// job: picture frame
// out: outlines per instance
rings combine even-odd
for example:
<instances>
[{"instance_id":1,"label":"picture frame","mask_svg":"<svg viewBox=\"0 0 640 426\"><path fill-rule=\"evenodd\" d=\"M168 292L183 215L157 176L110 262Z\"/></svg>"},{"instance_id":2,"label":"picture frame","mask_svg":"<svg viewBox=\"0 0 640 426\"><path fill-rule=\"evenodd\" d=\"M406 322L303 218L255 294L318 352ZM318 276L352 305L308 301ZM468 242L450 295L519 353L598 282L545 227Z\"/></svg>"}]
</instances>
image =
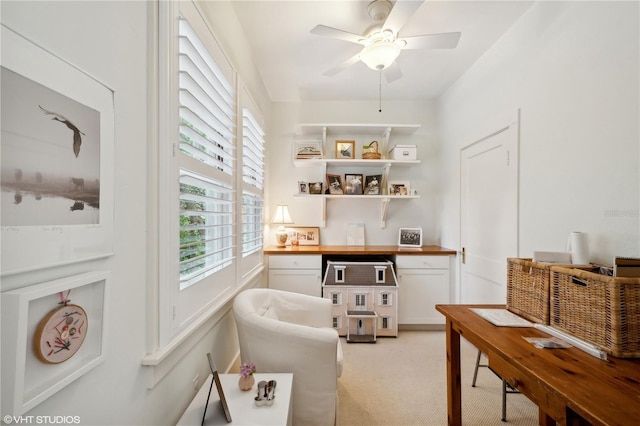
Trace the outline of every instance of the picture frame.
<instances>
[{"instance_id":1,"label":"picture frame","mask_svg":"<svg viewBox=\"0 0 640 426\"><path fill-rule=\"evenodd\" d=\"M4 276L108 257L113 254L114 202L114 91L76 67L2 25L2 64L3 96L13 100L1 111L2 129L1 134L2 152L0 185L2 189L0 232L2 241L0 275Z\"/></svg>"},{"instance_id":2,"label":"picture frame","mask_svg":"<svg viewBox=\"0 0 640 426\"><path fill-rule=\"evenodd\" d=\"M363 195L363 174L345 174L345 194L350 195Z\"/></svg>"},{"instance_id":3,"label":"picture frame","mask_svg":"<svg viewBox=\"0 0 640 426\"><path fill-rule=\"evenodd\" d=\"M292 240L296 237L299 245L302 246L312 246L319 245L320 241L319 227L289 227L287 229L289 233Z\"/></svg>"},{"instance_id":4,"label":"picture frame","mask_svg":"<svg viewBox=\"0 0 640 426\"><path fill-rule=\"evenodd\" d=\"M329 194L334 195L344 195L344 190L341 175L337 174L327 174L326 177L327 181L327 185L329 192Z\"/></svg>"},{"instance_id":5,"label":"picture frame","mask_svg":"<svg viewBox=\"0 0 640 426\"><path fill-rule=\"evenodd\" d=\"M363 190L364 195L382 195L382 175L371 175L365 177L365 182Z\"/></svg>"},{"instance_id":6,"label":"picture frame","mask_svg":"<svg viewBox=\"0 0 640 426\"><path fill-rule=\"evenodd\" d=\"M398 245L400 247L407 247L420 248L422 245L422 228L399 228Z\"/></svg>"},{"instance_id":7,"label":"picture frame","mask_svg":"<svg viewBox=\"0 0 640 426\"><path fill-rule=\"evenodd\" d=\"M2 405L7 414L18 416L24 414L99 365L106 359L108 326L109 300L111 273L107 271L94 271L57 279L2 293L1 304L3 343L7 349L3 349ZM58 307L63 294L70 303L68 306L77 305L87 314L86 334L81 346L74 355L60 363L52 364L41 361L34 350L36 344L35 339L40 324Z\"/></svg>"},{"instance_id":8,"label":"picture frame","mask_svg":"<svg viewBox=\"0 0 640 426\"><path fill-rule=\"evenodd\" d=\"M318 194L322 194L323 187L323 183L321 182L309 182L309 194L317 195Z\"/></svg>"},{"instance_id":9,"label":"picture frame","mask_svg":"<svg viewBox=\"0 0 640 426\"><path fill-rule=\"evenodd\" d=\"M355 159L355 140L335 140L335 159Z\"/></svg>"},{"instance_id":10,"label":"picture frame","mask_svg":"<svg viewBox=\"0 0 640 426\"><path fill-rule=\"evenodd\" d=\"M322 142L318 141L294 141L294 159L319 159L323 158L322 146Z\"/></svg>"},{"instance_id":11,"label":"picture frame","mask_svg":"<svg viewBox=\"0 0 640 426\"><path fill-rule=\"evenodd\" d=\"M214 383L224 412L227 423L231 423L232 420L230 412L222 386L217 369L212 356L211 353L207 353L207 357L210 368L212 375L212 379L206 401L205 406L203 413L202 421L201 425L204 426L205 424L206 415L209 402Z\"/></svg>"},{"instance_id":12,"label":"picture frame","mask_svg":"<svg viewBox=\"0 0 640 426\"><path fill-rule=\"evenodd\" d=\"M405 196L410 195L410 181L389 181L388 186L388 194L394 196Z\"/></svg>"},{"instance_id":13,"label":"picture frame","mask_svg":"<svg viewBox=\"0 0 640 426\"><path fill-rule=\"evenodd\" d=\"M309 194L309 183L307 182L298 181L298 193L301 194Z\"/></svg>"}]
</instances>

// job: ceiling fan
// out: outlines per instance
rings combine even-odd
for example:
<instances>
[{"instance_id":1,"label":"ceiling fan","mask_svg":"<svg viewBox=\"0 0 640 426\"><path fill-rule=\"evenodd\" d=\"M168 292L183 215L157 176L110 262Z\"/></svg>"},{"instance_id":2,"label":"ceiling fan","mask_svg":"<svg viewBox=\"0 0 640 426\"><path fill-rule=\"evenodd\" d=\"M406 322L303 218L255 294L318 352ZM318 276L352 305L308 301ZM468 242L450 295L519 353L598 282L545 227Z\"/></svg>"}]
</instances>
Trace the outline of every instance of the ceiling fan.
<instances>
[{"instance_id":1,"label":"ceiling fan","mask_svg":"<svg viewBox=\"0 0 640 426\"><path fill-rule=\"evenodd\" d=\"M404 37L399 37L400 30L418 8L422 5L423 1L397 0L394 5L388 0L374 0L368 6L369 15L378 23L373 26L363 35L359 35L323 25L318 25L311 30L313 34L329 37L362 45L363 49L356 55L324 73L324 75L331 76L336 74L359 61L365 63L369 68L380 71L385 70L385 77L388 82L394 81L403 76L395 61L403 49L452 49L457 46L461 33L457 32L432 34Z\"/></svg>"}]
</instances>

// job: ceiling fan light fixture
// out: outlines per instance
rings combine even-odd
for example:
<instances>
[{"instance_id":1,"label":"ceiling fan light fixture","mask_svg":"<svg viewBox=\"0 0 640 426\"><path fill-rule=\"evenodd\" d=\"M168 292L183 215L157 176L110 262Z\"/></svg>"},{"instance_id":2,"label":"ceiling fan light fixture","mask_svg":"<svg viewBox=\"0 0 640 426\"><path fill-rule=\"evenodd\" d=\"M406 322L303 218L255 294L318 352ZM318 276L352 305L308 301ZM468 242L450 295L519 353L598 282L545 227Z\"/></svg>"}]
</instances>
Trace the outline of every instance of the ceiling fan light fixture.
<instances>
[{"instance_id":1,"label":"ceiling fan light fixture","mask_svg":"<svg viewBox=\"0 0 640 426\"><path fill-rule=\"evenodd\" d=\"M360 55L360 60L373 70L383 70L390 66L397 58L401 52L401 48L393 42L385 41L380 41L367 46L363 49Z\"/></svg>"}]
</instances>

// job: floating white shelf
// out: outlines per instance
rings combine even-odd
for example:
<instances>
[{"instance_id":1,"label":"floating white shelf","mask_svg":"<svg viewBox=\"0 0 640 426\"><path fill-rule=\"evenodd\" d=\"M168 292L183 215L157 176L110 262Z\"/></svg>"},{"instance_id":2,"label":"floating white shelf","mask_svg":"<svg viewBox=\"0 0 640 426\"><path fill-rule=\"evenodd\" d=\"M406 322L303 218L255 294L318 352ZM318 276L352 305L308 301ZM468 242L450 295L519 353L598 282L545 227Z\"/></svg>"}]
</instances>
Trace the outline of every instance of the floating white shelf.
<instances>
[{"instance_id":1,"label":"floating white shelf","mask_svg":"<svg viewBox=\"0 0 640 426\"><path fill-rule=\"evenodd\" d=\"M342 135L380 135L379 151L385 155L391 132L403 134L411 134L421 127L419 124L379 124L347 123L307 123L299 125L303 135L322 133L322 147L326 150L327 134ZM294 167L318 167L322 169L322 174L326 175L328 167L334 168L338 167L361 168L376 168L381 170L382 178L381 187L386 188L390 167L409 167L419 165L421 160L401 160L383 159L377 160L355 159L337 159L323 158L321 159L293 159ZM295 194L294 196L320 199L322 203L322 227L326 226L326 199L359 199L380 200L381 205L380 224L381 228L385 228L388 206L391 200L405 200L421 198L416 195L399 196L379 195L341 195L319 194Z\"/></svg>"}]
</instances>

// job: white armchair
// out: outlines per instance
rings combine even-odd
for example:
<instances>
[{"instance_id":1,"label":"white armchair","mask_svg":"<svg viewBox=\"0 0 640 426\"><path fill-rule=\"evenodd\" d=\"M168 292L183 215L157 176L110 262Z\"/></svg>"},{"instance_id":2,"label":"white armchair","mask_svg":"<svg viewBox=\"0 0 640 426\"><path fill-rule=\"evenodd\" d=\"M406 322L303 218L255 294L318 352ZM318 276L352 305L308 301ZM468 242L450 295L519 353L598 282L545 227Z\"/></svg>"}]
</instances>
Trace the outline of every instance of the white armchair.
<instances>
[{"instance_id":1,"label":"white armchair","mask_svg":"<svg viewBox=\"0 0 640 426\"><path fill-rule=\"evenodd\" d=\"M238 332L241 358L243 362L254 362L259 373L272 373L293 372L293 425L330 425L337 424L337 379L342 373L342 353L338 333L332 326L331 302L327 299L274 289L255 288L247 290L237 295L234 301L233 310Z\"/></svg>"}]
</instances>

